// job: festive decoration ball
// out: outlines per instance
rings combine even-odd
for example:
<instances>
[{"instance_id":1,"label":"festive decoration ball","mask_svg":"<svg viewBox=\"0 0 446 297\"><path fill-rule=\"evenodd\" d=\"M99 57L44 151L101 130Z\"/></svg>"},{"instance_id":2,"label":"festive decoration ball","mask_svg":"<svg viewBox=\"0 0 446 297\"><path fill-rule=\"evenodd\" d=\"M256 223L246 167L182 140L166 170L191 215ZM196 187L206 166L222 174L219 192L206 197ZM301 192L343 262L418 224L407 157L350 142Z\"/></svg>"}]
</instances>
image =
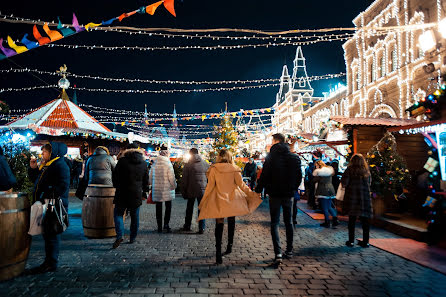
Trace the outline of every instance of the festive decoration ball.
<instances>
[{"instance_id":1,"label":"festive decoration ball","mask_svg":"<svg viewBox=\"0 0 446 297\"><path fill-rule=\"evenodd\" d=\"M58 82L59 87L63 89L68 89L70 85L70 81L69 83L68 79L64 78L61 78Z\"/></svg>"},{"instance_id":2,"label":"festive decoration ball","mask_svg":"<svg viewBox=\"0 0 446 297\"><path fill-rule=\"evenodd\" d=\"M375 155L371 155L371 158L375 158Z\"/></svg>"},{"instance_id":3,"label":"festive decoration ball","mask_svg":"<svg viewBox=\"0 0 446 297\"><path fill-rule=\"evenodd\" d=\"M430 149L428 152L428 155L432 155L433 153Z\"/></svg>"}]
</instances>

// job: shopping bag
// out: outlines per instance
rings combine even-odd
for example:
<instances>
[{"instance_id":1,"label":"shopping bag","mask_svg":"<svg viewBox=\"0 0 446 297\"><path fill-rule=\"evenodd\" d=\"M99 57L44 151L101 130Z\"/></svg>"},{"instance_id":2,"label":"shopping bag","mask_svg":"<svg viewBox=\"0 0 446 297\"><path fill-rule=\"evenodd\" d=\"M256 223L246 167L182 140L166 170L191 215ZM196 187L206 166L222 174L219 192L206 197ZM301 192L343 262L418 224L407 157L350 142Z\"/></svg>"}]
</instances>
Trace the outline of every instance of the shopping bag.
<instances>
[{"instance_id":1,"label":"shopping bag","mask_svg":"<svg viewBox=\"0 0 446 297\"><path fill-rule=\"evenodd\" d=\"M345 190L345 189L342 184L339 184L336 195L336 200L342 201L344 200Z\"/></svg>"},{"instance_id":2,"label":"shopping bag","mask_svg":"<svg viewBox=\"0 0 446 297\"><path fill-rule=\"evenodd\" d=\"M69 224L68 219L68 214L60 198L56 198L54 199L49 199L47 203L45 215L43 217L42 223L43 229L43 233L50 236L59 234L65 231Z\"/></svg>"},{"instance_id":3,"label":"shopping bag","mask_svg":"<svg viewBox=\"0 0 446 297\"><path fill-rule=\"evenodd\" d=\"M44 206L40 201L36 201L31 207L30 222L30 228L28 234L32 236L41 234L42 232L42 220L44 213Z\"/></svg>"},{"instance_id":4,"label":"shopping bag","mask_svg":"<svg viewBox=\"0 0 446 297\"><path fill-rule=\"evenodd\" d=\"M149 191L149 194L147 200L146 199L147 204L155 204L155 203L152 198L152 191Z\"/></svg>"}]
</instances>

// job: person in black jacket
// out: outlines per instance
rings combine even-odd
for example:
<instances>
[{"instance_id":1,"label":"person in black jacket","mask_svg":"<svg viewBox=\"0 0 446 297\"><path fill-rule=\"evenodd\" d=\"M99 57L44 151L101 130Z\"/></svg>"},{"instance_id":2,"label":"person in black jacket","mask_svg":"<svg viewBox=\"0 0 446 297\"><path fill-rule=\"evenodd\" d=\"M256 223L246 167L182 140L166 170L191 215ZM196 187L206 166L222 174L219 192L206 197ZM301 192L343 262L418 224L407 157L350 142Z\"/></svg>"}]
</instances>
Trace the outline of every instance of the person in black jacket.
<instances>
[{"instance_id":1,"label":"person in black jacket","mask_svg":"<svg viewBox=\"0 0 446 297\"><path fill-rule=\"evenodd\" d=\"M292 258L293 242L292 209L294 192L298 190L298 182L301 178L300 160L298 156L290 152L288 144L285 143L285 138L283 134L278 133L273 135L273 144L265 160L264 166L255 191L260 194L264 188L270 199L271 232L275 255L275 265L282 263L282 251L280 243L279 230L280 209L283 208L283 216L286 229L287 246L285 254L285 257Z\"/></svg>"},{"instance_id":2,"label":"person in black jacket","mask_svg":"<svg viewBox=\"0 0 446 297\"><path fill-rule=\"evenodd\" d=\"M112 177L112 173L116 165L115 161L113 159L109 154L109 150L103 146L98 146L95 150L93 155L89 157L88 161L86 163L84 176L83 178L87 181L87 185L94 184L108 185L113 186Z\"/></svg>"},{"instance_id":3,"label":"person in black jacket","mask_svg":"<svg viewBox=\"0 0 446 297\"><path fill-rule=\"evenodd\" d=\"M183 198L188 200L186 211L185 223L181 231L190 231L194 205L196 199L199 205L206 189L207 181L206 173L210 166L199 156L197 148L192 148L189 152L191 156L189 160L185 165L183 170L183 174L180 187ZM205 227L205 220L199 220L199 234L203 234Z\"/></svg>"},{"instance_id":4,"label":"person in black jacket","mask_svg":"<svg viewBox=\"0 0 446 297\"><path fill-rule=\"evenodd\" d=\"M114 211L114 218L116 233L116 239L113 244L113 248L117 248L123 240L123 233L124 227L123 220L123 216L126 209L130 211L131 222L130 227L130 238L129 243L134 243L136 238L139 226L139 210L142 203L142 196L143 192L148 191L148 174L147 165L144 159L142 150L140 150L136 144L129 144L122 157L119 159L112 176L113 181L113 185L116 189L114 201L115 206Z\"/></svg>"},{"instance_id":5,"label":"person in black jacket","mask_svg":"<svg viewBox=\"0 0 446 297\"><path fill-rule=\"evenodd\" d=\"M33 202L38 201L45 203L45 199L51 199L60 197L65 208L68 212L68 201L70 181L70 170L63 156L67 153L67 147L64 143L54 142L42 146L42 161L39 167L35 158L30 159L30 167L28 171L30 179L35 182L33 194ZM61 234L55 235L44 235L45 245L45 251L46 255L45 260L40 266L30 269L32 274L57 270L59 252L60 246Z\"/></svg>"},{"instance_id":6,"label":"person in black jacket","mask_svg":"<svg viewBox=\"0 0 446 297\"><path fill-rule=\"evenodd\" d=\"M0 191L7 191L11 189L16 183L17 182L15 177L11 170L3 153L3 150L0 146Z\"/></svg>"},{"instance_id":7,"label":"person in black jacket","mask_svg":"<svg viewBox=\"0 0 446 297\"><path fill-rule=\"evenodd\" d=\"M250 183L249 185L252 191L254 189L256 182L257 170L257 166L254 161L253 158L250 158L248 162L249 163L246 163L243 173L243 176L251 178L250 179Z\"/></svg>"}]
</instances>

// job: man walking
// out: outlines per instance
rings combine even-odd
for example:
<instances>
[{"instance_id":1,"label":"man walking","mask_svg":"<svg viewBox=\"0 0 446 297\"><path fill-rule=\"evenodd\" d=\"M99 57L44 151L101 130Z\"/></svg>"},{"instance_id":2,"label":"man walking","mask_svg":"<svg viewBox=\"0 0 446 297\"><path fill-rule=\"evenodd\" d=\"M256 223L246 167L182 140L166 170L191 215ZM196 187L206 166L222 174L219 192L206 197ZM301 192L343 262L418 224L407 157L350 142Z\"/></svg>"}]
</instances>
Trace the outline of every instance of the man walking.
<instances>
[{"instance_id":1,"label":"man walking","mask_svg":"<svg viewBox=\"0 0 446 297\"><path fill-rule=\"evenodd\" d=\"M300 160L298 156L290 152L288 144L285 143L285 138L283 134L278 133L273 135L272 147L265 160L262 173L258 181L258 184L255 190L257 193L261 193L264 187L270 198L271 232L275 255L275 266L281 264L282 260L282 252L279 234L279 229L280 209L283 208L283 216L286 229L287 248L284 255L287 259L292 257L293 243L293 233L292 216L293 196L294 192L298 190L298 180L301 173Z\"/></svg>"},{"instance_id":2,"label":"man walking","mask_svg":"<svg viewBox=\"0 0 446 297\"><path fill-rule=\"evenodd\" d=\"M129 144L123 155L117 163L112 175L113 185L116 189L115 196L113 203L115 204L114 213L114 218L116 234L116 239L113 244L113 248L117 248L122 242L124 229L123 216L126 209L129 210L131 219L130 230L130 238L129 243L131 244L135 242L139 226L139 210L142 203L142 195L143 191L148 191L148 174L147 165L143 156L143 150L140 150L136 144Z\"/></svg>"},{"instance_id":3,"label":"man walking","mask_svg":"<svg viewBox=\"0 0 446 297\"><path fill-rule=\"evenodd\" d=\"M180 187L183 198L188 200L186 211L185 223L181 231L191 231L191 224L195 200L200 204L202 198L207 184L207 180L206 173L210 166L201 158L197 149L192 147L189 152L191 156L189 160L185 165L183 171L183 175ZM203 234L205 227L205 220L199 220L199 234Z\"/></svg>"},{"instance_id":4,"label":"man walking","mask_svg":"<svg viewBox=\"0 0 446 297\"><path fill-rule=\"evenodd\" d=\"M256 182L257 172L257 166L254 162L253 158L249 158L249 159L248 163L246 163L243 174L245 177L249 177L250 179L250 189L253 190Z\"/></svg>"}]
</instances>

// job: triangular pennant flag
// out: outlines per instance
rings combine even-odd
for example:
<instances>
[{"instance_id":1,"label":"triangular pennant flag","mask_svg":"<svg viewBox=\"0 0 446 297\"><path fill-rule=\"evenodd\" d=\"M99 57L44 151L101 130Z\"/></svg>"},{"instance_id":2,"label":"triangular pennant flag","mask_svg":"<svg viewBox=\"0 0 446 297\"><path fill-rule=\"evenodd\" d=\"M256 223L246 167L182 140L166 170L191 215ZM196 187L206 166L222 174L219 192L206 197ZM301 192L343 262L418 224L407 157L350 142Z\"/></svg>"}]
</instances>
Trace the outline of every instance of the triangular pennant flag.
<instances>
[{"instance_id":1,"label":"triangular pennant flag","mask_svg":"<svg viewBox=\"0 0 446 297\"><path fill-rule=\"evenodd\" d=\"M109 25L113 23L114 21L118 19L119 18L114 17L116 18L113 18L107 21L102 21L102 25Z\"/></svg>"},{"instance_id":2,"label":"triangular pennant flag","mask_svg":"<svg viewBox=\"0 0 446 297\"><path fill-rule=\"evenodd\" d=\"M43 28L45 32L49 37L51 41L51 42L59 40L63 38L63 35L57 31L55 30L51 30L46 22L43 27Z\"/></svg>"},{"instance_id":3,"label":"triangular pennant flag","mask_svg":"<svg viewBox=\"0 0 446 297\"><path fill-rule=\"evenodd\" d=\"M151 15L155 15L154 14L156 10L164 1L160 1L155 3L154 3L146 7L146 12Z\"/></svg>"},{"instance_id":4,"label":"triangular pennant flag","mask_svg":"<svg viewBox=\"0 0 446 297\"><path fill-rule=\"evenodd\" d=\"M29 49L31 49L35 48L39 46L38 42L32 41L31 41L26 37L28 37L28 33L26 33L22 39L21 42L23 44Z\"/></svg>"},{"instance_id":5,"label":"triangular pennant flag","mask_svg":"<svg viewBox=\"0 0 446 297\"><path fill-rule=\"evenodd\" d=\"M42 37L39 31L38 30L36 25L34 25L33 28L33 34L34 38L38 41L39 45L43 45L48 43L51 42L50 38L46 37Z\"/></svg>"},{"instance_id":6,"label":"triangular pennant flag","mask_svg":"<svg viewBox=\"0 0 446 297\"><path fill-rule=\"evenodd\" d=\"M86 26L85 24L85 28L87 31L91 28L97 27L101 25L101 23L93 23L92 22L88 23Z\"/></svg>"},{"instance_id":7,"label":"triangular pennant flag","mask_svg":"<svg viewBox=\"0 0 446 297\"><path fill-rule=\"evenodd\" d=\"M118 19L120 22L125 18L126 18L133 15L139 11L137 10L127 13L124 13L119 16Z\"/></svg>"},{"instance_id":8,"label":"triangular pennant flag","mask_svg":"<svg viewBox=\"0 0 446 297\"><path fill-rule=\"evenodd\" d=\"M15 50L18 54L22 53L28 50L25 46L19 46L15 44L15 43L10 36L7 36L7 40L8 46Z\"/></svg>"},{"instance_id":9,"label":"triangular pennant flag","mask_svg":"<svg viewBox=\"0 0 446 297\"><path fill-rule=\"evenodd\" d=\"M77 18L73 12L73 17L72 24L75 29L76 32L79 32L85 30L82 26L81 28L78 22Z\"/></svg>"},{"instance_id":10,"label":"triangular pennant flag","mask_svg":"<svg viewBox=\"0 0 446 297\"><path fill-rule=\"evenodd\" d=\"M174 7L174 0L164 0L164 6L175 18L176 16L176 15Z\"/></svg>"},{"instance_id":11,"label":"triangular pennant flag","mask_svg":"<svg viewBox=\"0 0 446 297\"><path fill-rule=\"evenodd\" d=\"M61 33L63 36L64 37L74 34L74 31L73 30L69 28L65 28L63 27L59 17L58 18L58 22L59 20L57 28Z\"/></svg>"},{"instance_id":12,"label":"triangular pennant flag","mask_svg":"<svg viewBox=\"0 0 446 297\"><path fill-rule=\"evenodd\" d=\"M3 38L0 38L0 49L4 54L7 58L8 57L15 55L17 53L13 50L8 48L5 48L3 45Z\"/></svg>"}]
</instances>

